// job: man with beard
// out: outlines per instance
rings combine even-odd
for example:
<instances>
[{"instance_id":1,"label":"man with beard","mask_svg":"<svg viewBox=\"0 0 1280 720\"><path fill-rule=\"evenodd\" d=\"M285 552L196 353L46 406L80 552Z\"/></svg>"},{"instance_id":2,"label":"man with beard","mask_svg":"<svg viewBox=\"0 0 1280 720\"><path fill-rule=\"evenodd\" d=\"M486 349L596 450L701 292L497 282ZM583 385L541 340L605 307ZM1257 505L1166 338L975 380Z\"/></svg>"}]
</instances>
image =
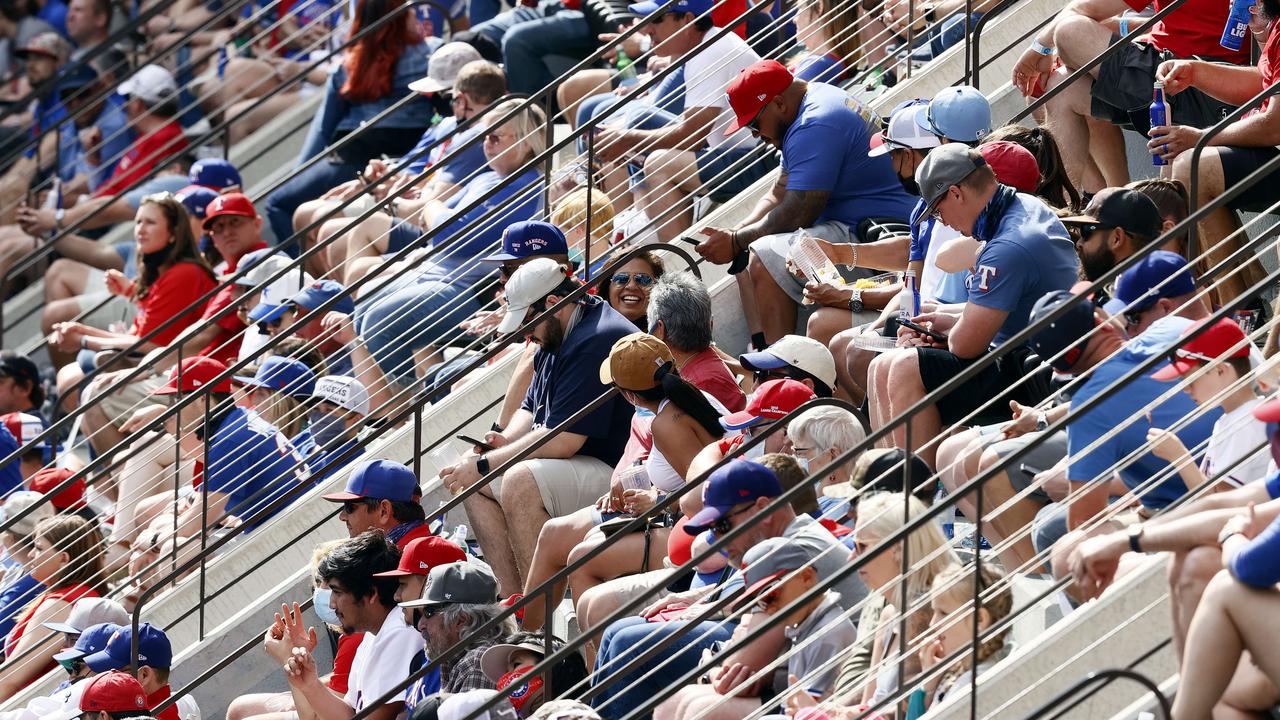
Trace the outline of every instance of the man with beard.
<instances>
[{"instance_id":1,"label":"man with beard","mask_svg":"<svg viewBox=\"0 0 1280 720\"><path fill-rule=\"evenodd\" d=\"M318 676L314 657L315 635L313 630L303 646L295 646L284 668L299 716L330 720L348 720L404 681L409 676L411 659L425 646L422 638L405 620L394 599L398 584L397 578L379 574L397 569L401 551L379 530L373 529L348 540L324 557L316 568L324 589L329 590L329 603L346 633L365 632L365 637L356 652L350 671L348 690L345 696L335 695ZM404 708L405 690L386 703L376 706L367 717L377 720L393 720Z\"/></svg>"},{"instance_id":2,"label":"man with beard","mask_svg":"<svg viewBox=\"0 0 1280 720\"><path fill-rule=\"evenodd\" d=\"M1085 279L1093 281L1148 244L1161 233L1162 219L1154 202L1139 191L1126 188L1105 188L1096 194L1081 214L1063 219L1063 224L1076 230L1073 237Z\"/></svg>"},{"instance_id":3,"label":"man with beard","mask_svg":"<svg viewBox=\"0 0 1280 720\"><path fill-rule=\"evenodd\" d=\"M610 477L628 439L632 407L621 395L615 395L528 455L463 502L473 530L505 594L521 593L541 528L552 517L560 517L589 506L609 491ZM617 340L634 332L636 327L598 296L583 295L525 332L525 338L539 347L534 357L534 375L520 408L501 432L489 432L484 440L492 449L467 454L439 474L447 490L458 494L535 444L610 389L601 381L599 369ZM507 336L555 305L580 285L567 267L550 258L537 258L517 268L505 286L507 309L497 333Z\"/></svg>"},{"instance_id":4,"label":"man with beard","mask_svg":"<svg viewBox=\"0 0 1280 720\"><path fill-rule=\"evenodd\" d=\"M485 674L481 660L490 646L502 643L515 629L511 619L492 625L481 633L480 628L488 624L506 608L497 601L498 582L482 564L463 561L434 566L427 576L421 598L401 602L399 606L414 614L417 629L425 642L426 658L442 658L449 649L461 641L466 643L465 650L444 659L440 666L439 689L446 693L458 693L478 689L493 689L496 683ZM425 696L416 684L410 686L409 696L419 701Z\"/></svg>"}]
</instances>

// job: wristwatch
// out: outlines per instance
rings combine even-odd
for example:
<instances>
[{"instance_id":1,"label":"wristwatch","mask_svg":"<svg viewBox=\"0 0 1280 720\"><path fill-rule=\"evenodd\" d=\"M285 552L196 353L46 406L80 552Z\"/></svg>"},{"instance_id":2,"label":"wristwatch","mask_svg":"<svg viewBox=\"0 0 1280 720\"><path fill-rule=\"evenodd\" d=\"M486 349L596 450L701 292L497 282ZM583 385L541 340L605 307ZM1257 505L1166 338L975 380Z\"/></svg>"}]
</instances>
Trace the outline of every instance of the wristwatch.
<instances>
[{"instance_id":1,"label":"wristwatch","mask_svg":"<svg viewBox=\"0 0 1280 720\"><path fill-rule=\"evenodd\" d=\"M1043 411L1037 413L1035 425L1035 431L1041 432L1048 428L1047 414Z\"/></svg>"},{"instance_id":2,"label":"wristwatch","mask_svg":"<svg viewBox=\"0 0 1280 720\"><path fill-rule=\"evenodd\" d=\"M848 304L849 310L854 313L861 313L864 309L864 305L862 299L861 289L856 288L852 290L852 295Z\"/></svg>"},{"instance_id":3,"label":"wristwatch","mask_svg":"<svg viewBox=\"0 0 1280 720\"><path fill-rule=\"evenodd\" d=\"M490 471L490 464L486 454L481 454L477 457L476 462L477 472L482 476L487 475Z\"/></svg>"},{"instance_id":4,"label":"wristwatch","mask_svg":"<svg viewBox=\"0 0 1280 720\"><path fill-rule=\"evenodd\" d=\"M54 215L55 223L55 230L61 230L65 216L65 208L57 208Z\"/></svg>"},{"instance_id":5,"label":"wristwatch","mask_svg":"<svg viewBox=\"0 0 1280 720\"><path fill-rule=\"evenodd\" d=\"M1137 553L1142 553L1144 552L1140 544L1140 540L1144 530L1143 524L1139 523L1129 527L1127 531L1128 544L1131 551Z\"/></svg>"}]
</instances>

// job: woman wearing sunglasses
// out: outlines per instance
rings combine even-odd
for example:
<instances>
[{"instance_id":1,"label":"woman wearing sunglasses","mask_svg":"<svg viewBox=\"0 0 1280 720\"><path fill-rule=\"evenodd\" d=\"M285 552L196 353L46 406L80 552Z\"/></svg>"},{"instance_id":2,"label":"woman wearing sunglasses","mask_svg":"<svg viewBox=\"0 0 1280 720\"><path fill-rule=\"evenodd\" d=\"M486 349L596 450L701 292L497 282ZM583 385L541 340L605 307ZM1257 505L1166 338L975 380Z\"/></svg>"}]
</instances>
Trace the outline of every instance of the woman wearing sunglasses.
<instances>
[{"instance_id":1,"label":"woman wearing sunglasses","mask_svg":"<svg viewBox=\"0 0 1280 720\"><path fill-rule=\"evenodd\" d=\"M653 286L663 275L664 267L660 258L653 253L644 252L631 259L612 273L602 278L597 286L597 293L608 300L611 306L644 331L648 329L647 318L649 295Z\"/></svg>"}]
</instances>

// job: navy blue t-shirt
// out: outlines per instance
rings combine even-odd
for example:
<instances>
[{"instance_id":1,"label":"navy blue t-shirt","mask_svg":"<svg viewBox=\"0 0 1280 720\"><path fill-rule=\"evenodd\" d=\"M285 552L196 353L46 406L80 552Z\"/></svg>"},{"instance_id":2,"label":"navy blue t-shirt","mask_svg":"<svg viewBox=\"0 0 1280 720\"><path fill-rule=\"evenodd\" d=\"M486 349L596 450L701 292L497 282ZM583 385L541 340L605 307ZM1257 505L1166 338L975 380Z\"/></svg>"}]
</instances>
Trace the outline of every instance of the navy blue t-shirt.
<instances>
[{"instance_id":1,"label":"navy blue t-shirt","mask_svg":"<svg viewBox=\"0 0 1280 720\"><path fill-rule=\"evenodd\" d=\"M224 419L213 436L208 451L208 464L205 469L204 479L209 491L228 494L226 512L237 516L252 528L261 522L249 524L251 516L296 484L309 481L309 471L302 457L286 437L270 424L255 413L236 406Z\"/></svg>"},{"instance_id":2,"label":"navy blue t-shirt","mask_svg":"<svg viewBox=\"0 0 1280 720\"><path fill-rule=\"evenodd\" d=\"M6 637L13 628L20 613L44 590L45 586L28 574L23 574L0 593L0 638Z\"/></svg>"},{"instance_id":3,"label":"navy blue t-shirt","mask_svg":"<svg viewBox=\"0 0 1280 720\"><path fill-rule=\"evenodd\" d=\"M1171 384L1152 379L1150 375L1168 363L1163 361L1141 377L1135 379L1068 425L1068 453L1073 459L1068 472L1068 479L1079 482L1108 481L1113 467L1145 444L1150 427L1168 428L1192 414L1198 407L1186 392L1178 391L1151 410L1150 424L1144 414L1135 414L1133 409L1145 407L1172 389ZM1072 396L1072 405L1079 406L1152 357L1166 353L1178 342L1191 321L1178 317L1166 317L1153 323L1145 332L1128 342L1122 350L1096 367L1091 376ZM1132 489L1162 473L1167 479L1144 492L1141 501L1149 508L1160 509L1186 493L1187 489L1177 472L1170 472L1168 463L1147 451L1134 462L1120 467L1119 474L1126 486ZM1197 448L1208 441L1221 410L1215 409L1201 415L1176 433L1186 448ZM1110 437L1092 450L1083 452L1105 435Z\"/></svg>"},{"instance_id":4,"label":"navy blue t-shirt","mask_svg":"<svg viewBox=\"0 0 1280 720\"><path fill-rule=\"evenodd\" d=\"M538 350L534 358L534 375L521 407L534 415L534 427L554 428L600 396L609 388L600 382L599 370L617 340L636 331L636 326L600 298L587 296L578 320L555 354ZM634 407L619 394L569 428L568 432L584 435L587 439L577 454L598 458L612 467L619 461L629 436Z\"/></svg>"},{"instance_id":5,"label":"navy blue t-shirt","mask_svg":"<svg viewBox=\"0 0 1280 720\"><path fill-rule=\"evenodd\" d=\"M906 222L917 200L903 189L887 155L868 157L871 131L864 113L869 113L842 89L822 83L809 83L799 112L784 136L782 151L782 171L786 177L786 189L792 191L819 190L831 192L826 206L816 222L839 221L851 227L868 218L892 218Z\"/></svg>"},{"instance_id":6,"label":"navy blue t-shirt","mask_svg":"<svg viewBox=\"0 0 1280 720\"><path fill-rule=\"evenodd\" d=\"M12 492L23 489L23 479L20 469L20 460L15 459L6 465L0 468L0 498L6 497ZM18 441L7 428L0 426L0 458L8 457L19 449Z\"/></svg>"}]
</instances>

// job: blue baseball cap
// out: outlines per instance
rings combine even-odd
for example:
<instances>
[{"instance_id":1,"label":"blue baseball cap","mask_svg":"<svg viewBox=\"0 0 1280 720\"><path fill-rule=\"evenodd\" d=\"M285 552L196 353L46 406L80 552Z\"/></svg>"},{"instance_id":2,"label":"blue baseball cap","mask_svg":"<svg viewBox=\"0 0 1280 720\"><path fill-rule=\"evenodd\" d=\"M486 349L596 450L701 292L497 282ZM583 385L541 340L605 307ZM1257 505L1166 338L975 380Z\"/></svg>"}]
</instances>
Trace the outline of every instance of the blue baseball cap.
<instances>
[{"instance_id":1,"label":"blue baseball cap","mask_svg":"<svg viewBox=\"0 0 1280 720\"><path fill-rule=\"evenodd\" d=\"M561 230L553 224L539 221L523 221L510 224L504 231L502 238L502 250L481 260L486 263L499 263L531 257L562 254L568 255L567 241Z\"/></svg>"},{"instance_id":2,"label":"blue baseball cap","mask_svg":"<svg viewBox=\"0 0 1280 720\"><path fill-rule=\"evenodd\" d=\"M205 218L207 206L219 196L217 192L205 186L192 184L181 189L174 195L186 208L191 215L201 220Z\"/></svg>"},{"instance_id":3,"label":"blue baseball cap","mask_svg":"<svg viewBox=\"0 0 1280 720\"><path fill-rule=\"evenodd\" d=\"M229 188L242 186L241 176L233 164L223 158L205 158L195 161L189 171L189 182L194 185L199 185L217 191L225 190Z\"/></svg>"},{"instance_id":4,"label":"blue baseball cap","mask_svg":"<svg viewBox=\"0 0 1280 720\"><path fill-rule=\"evenodd\" d=\"M312 310L335 297L342 296L329 310L346 314L354 313L355 308L350 294L344 286L334 280L322 280L313 283L301 290L291 298L290 302Z\"/></svg>"},{"instance_id":5,"label":"blue baseball cap","mask_svg":"<svg viewBox=\"0 0 1280 720\"><path fill-rule=\"evenodd\" d=\"M60 93L65 91L76 90L91 84L97 80L97 73L87 63L68 67L58 80L55 89Z\"/></svg>"},{"instance_id":6,"label":"blue baseball cap","mask_svg":"<svg viewBox=\"0 0 1280 720\"><path fill-rule=\"evenodd\" d=\"M374 499L407 502L420 501L421 491L418 480L411 469L402 464L383 459L374 459L366 462L356 467L349 477L345 491L321 496L326 500L333 502L345 502L369 498Z\"/></svg>"},{"instance_id":7,"label":"blue baseball cap","mask_svg":"<svg viewBox=\"0 0 1280 720\"><path fill-rule=\"evenodd\" d=\"M1088 335L1095 328L1094 304L1090 299L1064 290L1055 290L1044 295L1035 304L1029 313L1029 323L1034 323L1063 305L1071 305L1066 313L1037 332L1030 340L1030 344L1040 358L1048 363L1056 370L1063 373L1070 373L1084 353Z\"/></svg>"},{"instance_id":8,"label":"blue baseball cap","mask_svg":"<svg viewBox=\"0 0 1280 720\"><path fill-rule=\"evenodd\" d=\"M131 626L120 626L110 637L103 649L85 657L84 661L89 668L98 673L121 669L129 666L132 661L132 651L133 631ZM172 650L170 641L163 631L149 623L142 623L138 629L138 642L139 664L155 668L170 668L172 664Z\"/></svg>"},{"instance_id":9,"label":"blue baseball cap","mask_svg":"<svg viewBox=\"0 0 1280 720\"><path fill-rule=\"evenodd\" d=\"M315 376L311 369L299 360L280 356L272 356L267 358L257 370L254 377L234 376L234 380L245 385L270 388L302 400L309 399L314 392Z\"/></svg>"},{"instance_id":10,"label":"blue baseball cap","mask_svg":"<svg viewBox=\"0 0 1280 720\"><path fill-rule=\"evenodd\" d=\"M705 15L710 11L714 3L710 0L680 0L666 10L669 12L691 13L697 16ZM628 5L628 10L636 15L647 16L659 11L667 3L651 0L645 0L641 2Z\"/></svg>"},{"instance_id":11,"label":"blue baseball cap","mask_svg":"<svg viewBox=\"0 0 1280 720\"><path fill-rule=\"evenodd\" d=\"M52 658L57 662L80 659L92 654L103 651L106 647L110 638L122 627L113 623L100 623L88 627L81 632L74 646L56 653Z\"/></svg>"},{"instance_id":12,"label":"blue baseball cap","mask_svg":"<svg viewBox=\"0 0 1280 720\"><path fill-rule=\"evenodd\" d=\"M1159 250L1149 254L1127 270L1117 279L1113 299L1103 307L1113 316L1127 309L1136 312L1146 310L1161 298L1173 298L1185 296L1195 291L1195 282L1185 258L1174 252Z\"/></svg>"},{"instance_id":13,"label":"blue baseball cap","mask_svg":"<svg viewBox=\"0 0 1280 720\"><path fill-rule=\"evenodd\" d=\"M714 471L703 485L702 498L704 507L685 524L684 531L695 536L708 529L738 505L754 501L761 497L776 497L782 494L783 490L777 477L771 469L758 463L736 459L730 461Z\"/></svg>"},{"instance_id":14,"label":"blue baseball cap","mask_svg":"<svg viewBox=\"0 0 1280 720\"><path fill-rule=\"evenodd\" d=\"M990 103L980 91L970 86L963 85L945 88L937 93L930 102L917 110L916 123L923 129L943 138L956 142L977 142L990 133L992 121Z\"/></svg>"}]
</instances>

